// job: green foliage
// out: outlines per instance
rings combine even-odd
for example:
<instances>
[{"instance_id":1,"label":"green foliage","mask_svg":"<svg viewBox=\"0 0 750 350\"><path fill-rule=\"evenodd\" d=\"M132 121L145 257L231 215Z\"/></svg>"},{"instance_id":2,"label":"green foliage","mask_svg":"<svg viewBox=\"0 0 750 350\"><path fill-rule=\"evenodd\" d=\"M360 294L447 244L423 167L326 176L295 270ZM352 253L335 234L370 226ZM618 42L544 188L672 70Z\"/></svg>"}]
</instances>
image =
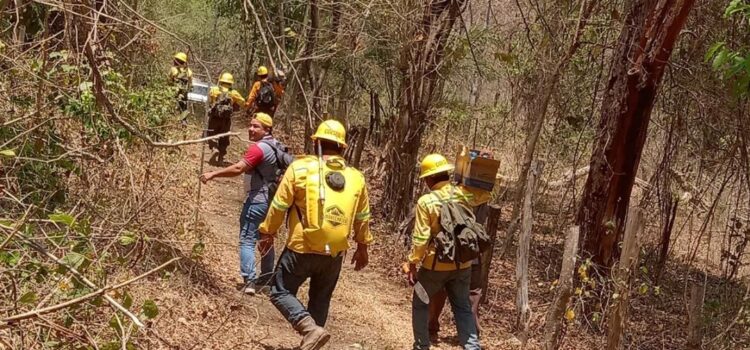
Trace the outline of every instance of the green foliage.
<instances>
[{"instance_id":1,"label":"green foliage","mask_svg":"<svg viewBox=\"0 0 750 350\"><path fill-rule=\"evenodd\" d=\"M152 319L156 317L159 313L159 312L158 308L154 301L149 299L145 301L142 307L143 313L147 318Z\"/></svg>"},{"instance_id":2,"label":"green foliage","mask_svg":"<svg viewBox=\"0 0 750 350\"><path fill-rule=\"evenodd\" d=\"M711 68L721 74L721 78L730 84L735 94L741 97L747 97L750 92L750 47L746 44L739 47L732 47L728 42L722 41L714 44L707 52L705 56L705 62L711 62ZM750 27L750 3L745 0L733 0L726 9L724 17L728 19L732 17L738 17L742 19L739 27Z\"/></svg>"}]
</instances>

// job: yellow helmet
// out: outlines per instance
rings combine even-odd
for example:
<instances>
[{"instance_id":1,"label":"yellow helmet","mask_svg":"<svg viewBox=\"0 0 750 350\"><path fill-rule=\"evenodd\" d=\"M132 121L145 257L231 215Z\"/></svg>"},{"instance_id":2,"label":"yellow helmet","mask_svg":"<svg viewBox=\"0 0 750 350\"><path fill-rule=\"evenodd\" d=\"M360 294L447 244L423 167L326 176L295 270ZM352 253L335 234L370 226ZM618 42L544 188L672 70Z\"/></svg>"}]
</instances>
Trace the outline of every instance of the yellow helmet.
<instances>
[{"instance_id":1,"label":"yellow helmet","mask_svg":"<svg viewBox=\"0 0 750 350\"><path fill-rule=\"evenodd\" d=\"M230 84L230 85L234 84L234 80L232 74L227 72L225 73L224 73L220 76L219 83L223 83Z\"/></svg>"},{"instance_id":2,"label":"yellow helmet","mask_svg":"<svg viewBox=\"0 0 750 350\"><path fill-rule=\"evenodd\" d=\"M178 52L172 57L175 59L184 63L188 62L187 61L187 55L183 52Z\"/></svg>"},{"instance_id":3,"label":"yellow helmet","mask_svg":"<svg viewBox=\"0 0 750 350\"><path fill-rule=\"evenodd\" d=\"M420 179L434 175L444 172L453 171L454 167L445 157L439 154L429 154L423 158L420 164Z\"/></svg>"},{"instance_id":4,"label":"yellow helmet","mask_svg":"<svg viewBox=\"0 0 750 350\"><path fill-rule=\"evenodd\" d=\"M268 69L264 66L259 66L257 70L256 74L260 76L268 75Z\"/></svg>"},{"instance_id":5,"label":"yellow helmet","mask_svg":"<svg viewBox=\"0 0 750 350\"><path fill-rule=\"evenodd\" d=\"M266 113L262 112L258 112L256 113L255 113L253 118L257 120L263 125L269 128L273 127L273 121L271 116Z\"/></svg>"},{"instance_id":6,"label":"yellow helmet","mask_svg":"<svg viewBox=\"0 0 750 350\"><path fill-rule=\"evenodd\" d=\"M347 147L346 141L346 131L344 126L339 122L335 120L326 120L321 123L318 127L316 133L311 137L313 141L320 139L326 140L330 141L335 142L344 147Z\"/></svg>"}]
</instances>

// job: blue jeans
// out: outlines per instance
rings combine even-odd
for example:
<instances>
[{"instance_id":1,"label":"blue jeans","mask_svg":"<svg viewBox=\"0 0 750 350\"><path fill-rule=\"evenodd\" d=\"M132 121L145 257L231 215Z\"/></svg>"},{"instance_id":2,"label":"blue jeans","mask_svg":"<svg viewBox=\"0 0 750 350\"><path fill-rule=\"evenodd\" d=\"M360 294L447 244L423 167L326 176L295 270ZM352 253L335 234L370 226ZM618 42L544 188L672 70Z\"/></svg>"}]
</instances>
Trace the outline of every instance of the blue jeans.
<instances>
[{"instance_id":1,"label":"blue jeans","mask_svg":"<svg viewBox=\"0 0 750 350\"><path fill-rule=\"evenodd\" d=\"M240 236L239 234L240 265L241 275L246 283L250 282L262 284L267 283L272 276L273 272L275 254L273 248L265 255L261 259L261 273L259 277L256 281L255 263L255 249L259 236L258 228L260 224L264 219L268 210L268 204L263 202L259 203L253 203L253 199L249 198L245 201L240 218Z\"/></svg>"},{"instance_id":2,"label":"blue jeans","mask_svg":"<svg viewBox=\"0 0 750 350\"><path fill-rule=\"evenodd\" d=\"M417 272L417 278L431 298L444 287L451 305L458 332L459 341L464 350L477 350L481 349L479 342L475 320L472 311L469 296L471 276L471 268L451 271L434 271L422 268ZM412 324L414 336L413 350L419 350L430 349L430 339L428 325L429 305L423 302L414 293L412 304Z\"/></svg>"},{"instance_id":3,"label":"blue jeans","mask_svg":"<svg viewBox=\"0 0 750 350\"><path fill-rule=\"evenodd\" d=\"M304 254L285 249L281 254L275 272L270 298L272 303L293 326L306 317L311 316L319 326L323 327L327 319L331 298L339 277L343 260L343 254L333 257L329 255L309 254ZM309 298L307 310L296 296L299 288L308 278L310 279Z\"/></svg>"}]
</instances>

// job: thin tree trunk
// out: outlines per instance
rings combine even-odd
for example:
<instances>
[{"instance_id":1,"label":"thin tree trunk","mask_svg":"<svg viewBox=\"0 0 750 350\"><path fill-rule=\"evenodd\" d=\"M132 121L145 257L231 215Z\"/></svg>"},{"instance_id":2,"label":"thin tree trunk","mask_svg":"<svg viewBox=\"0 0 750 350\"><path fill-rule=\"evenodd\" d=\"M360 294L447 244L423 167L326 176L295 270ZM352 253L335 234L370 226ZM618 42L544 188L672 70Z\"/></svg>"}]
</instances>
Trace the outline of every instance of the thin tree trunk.
<instances>
[{"instance_id":1,"label":"thin tree trunk","mask_svg":"<svg viewBox=\"0 0 750 350\"><path fill-rule=\"evenodd\" d=\"M455 22L466 7L467 0L425 1L421 23L408 38L409 43L405 44L400 54L399 65L401 76L398 100L398 115L390 130L390 138L386 144L384 154L380 161L386 170L380 175L385 177L386 195L383 202L388 204L387 210L394 221L401 221L411 205L413 194L412 188L419 149L424 131L428 121L434 119L432 108L433 101L439 94L442 87L439 69L443 61L447 44Z\"/></svg>"},{"instance_id":2,"label":"thin tree trunk","mask_svg":"<svg viewBox=\"0 0 750 350\"><path fill-rule=\"evenodd\" d=\"M660 280L667 260L671 238L674 222L676 217L679 199L673 199L669 199L668 214L665 224L663 228L660 243L659 242L660 250L657 265L656 267L655 282L658 286Z\"/></svg>"},{"instance_id":3,"label":"thin tree trunk","mask_svg":"<svg viewBox=\"0 0 750 350\"><path fill-rule=\"evenodd\" d=\"M517 317L516 324L519 331L519 338L524 345L528 338L528 330L530 319L531 310L529 305L528 292L528 266L533 216L532 199L535 188L536 181L541 173L545 163L538 161L533 161L529 170L530 173L528 177L527 190L524 197L523 206L523 212L521 232L519 239L518 252L516 270L516 278L517 292L516 305Z\"/></svg>"},{"instance_id":4,"label":"thin tree trunk","mask_svg":"<svg viewBox=\"0 0 750 350\"><path fill-rule=\"evenodd\" d=\"M482 291L480 303L486 303L487 301L489 285L489 276L494 254L494 250L497 234L498 225L501 213L501 208L495 205L489 206L487 217L486 231L490 236L492 244L490 248L481 256L481 283Z\"/></svg>"},{"instance_id":5,"label":"thin tree trunk","mask_svg":"<svg viewBox=\"0 0 750 350\"><path fill-rule=\"evenodd\" d=\"M614 304L611 308L609 319L609 325L607 345L607 350L618 350L623 349L624 336L627 332L627 325L632 272L637 268L640 249L640 242L639 238L642 234L644 225L642 212L638 209L634 209L630 211L625 229L622 258L619 262L614 270L613 276L615 285L615 294L620 296L614 300Z\"/></svg>"},{"instance_id":6,"label":"thin tree trunk","mask_svg":"<svg viewBox=\"0 0 750 350\"><path fill-rule=\"evenodd\" d=\"M527 116L535 117L530 131L527 135L525 148L521 171L517 184L510 224L506 234L506 239L501 256L505 256L512 242L518 226L521 206L523 199L528 171L535 154L536 149L546 117L550 102L562 75L574 55L580 46L580 39L584 28L593 11L597 1L582 1L578 22L571 43L563 57L559 60L551 74L545 75L535 90L542 93L532 95L536 97L533 101L529 101L523 109L527 112Z\"/></svg>"},{"instance_id":7,"label":"thin tree trunk","mask_svg":"<svg viewBox=\"0 0 750 350\"><path fill-rule=\"evenodd\" d=\"M694 350L698 350L702 349L703 328L703 307L705 298L706 284L705 275L703 273L693 276L690 285L690 298L688 308L688 328L687 349Z\"/></svg>"},{"instance_id":8,"label":"thin tree trunk","mask_svg":"<svg viewBox=\"0 0 750 350\"><path fill-rule=\"evenodd\" d=\"M575 226L569 229L566 237L561 270L559 278L558 289L554 300L548 310L545 323L545 350L555 350L559 348L560 344L560 334L562 326L562 321L573 293L573 282L575 265L578 248L579 234L579 227Z\"/></svg>"},{"instance_id":9,"label":"thin tree trunk","mask_svg":"<svg viewBox=\"0 0 750 350\"><path fill-rule=\"evenodd\" d=\"M619 254L618 244L622 235L624 221L647 133L651 112L665 68L680 32L694 4L694 0L669 1L665 0L633 0L622 30L612 66L609 82L602 106L602 116L597 132L599 136L591 156L590 171L584 189L576 221L581 227L583 249L595 263L608 267L613 264Z\"/></svg>"}]
</instances>

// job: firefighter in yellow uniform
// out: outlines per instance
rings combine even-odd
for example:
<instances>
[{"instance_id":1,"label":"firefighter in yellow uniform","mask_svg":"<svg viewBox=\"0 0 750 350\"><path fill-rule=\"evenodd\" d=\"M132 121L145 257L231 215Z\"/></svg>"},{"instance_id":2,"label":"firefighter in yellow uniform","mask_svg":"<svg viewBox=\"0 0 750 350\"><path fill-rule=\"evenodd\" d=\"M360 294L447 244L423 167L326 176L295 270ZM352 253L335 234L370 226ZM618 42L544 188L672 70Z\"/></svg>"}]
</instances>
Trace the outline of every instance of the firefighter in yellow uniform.
<instances>
[{"instance_id":1,"label":"firefighter in yellow uniform","mask_svg":"<svg viewBox=\"0 0 750 350\"><path fill-rule=\"evenodd\" d=\"M187 95L191 88L193 74L191 69L187 67L187 55L183 52L178 52L173 57L173 65L170 70L169 77L171 82L178 88L177 97L180 112L184 112L187 108Z\"/></svg>"},{"instance_id":2,"label":"firefighter in yellow uniform","mask_svg":"<svg viewBox=\"0 0 750 350\"><path fill-rule=\"evenodd\" d=\"M270 78L268 68L264 66L259 66L256 72L257 79L251 87L249 94L247 98L245 107L250 115L259 112L265 113L273 117L284 93L284 79L280 72L275 72L276 76Z\"/></svg>"},{"instance_id":3,"label":"firefighter in yellow uniform","mask_svg":"<svg viewBox=\"0 0 750 350\"><path fill-rule=\"evenodd\" d=\"M309 155L295 161L289 166L280 183L265 220L260 226L261 237L261 253L273 245L273 238L286 217L289 230L286 246L278 261L271 290L271 302L303 337L299 348L304 350L319 349L329 341L330 335L324 328L327 319L331 297L338 280L344 256L350 246L348 240L351 230L357 246L351 260L357 271L368 265L368 245L374 241L369 228L370 212L368 194L363 174L355 168L348 166L342 156L346 144L344 126L333 119L322 122L312 137L319 153L317 156ZM310 281L308 308L304 307L296 296L298 289L309 277Z\"/></svg>"},{"instance_id":4,"label":"firefighter in yellow uniform","mask_svg":"<svg viewBox=\"0 0 750 350\"><path fill-rule=\"evenodd\" d=\"M232 114L240 109L244 103L244 99L240 93L232 88L234 81L232 74L228 73L223 73L220 77L218 86L212 87L209 92L209 105L211 106L208 113L209 116L208 129L205 135L210 136L216 135L230 131ZM227 151L230 141L229 135L218 139L209 141L209 148L213 150L214 148L218 148L218 154L217 163L222 164Z\"/></svg>"},{"instance_id":5,"label":"firefighter in yellow uniform","mask_svg":"<svg viewBox=\"0 0 750 350\"><path fill-rule=\"evenodd\" d=\"M441 230L440 213L443 203L448 201L460 202L473 208L489 201L489 192L451 183L451 174L455 168L441 154L430 154L423 159L420 165L420 177L431 191L419 198L415 212L415 223L412 239L412 246L405 269L408 282L413 285L419 282L430 298L444 288L451 303L458 331L459 341L464 350L480 350L476 324L471 308L470 297L471 261L461 264L454 262L441 262L436 259L435 247L432 238ZM423 302L415 293L412 304L412 324L414 336L413 350L430 349L430 342L428 323L428 303Z\"/></svg>"}]
</instances>

